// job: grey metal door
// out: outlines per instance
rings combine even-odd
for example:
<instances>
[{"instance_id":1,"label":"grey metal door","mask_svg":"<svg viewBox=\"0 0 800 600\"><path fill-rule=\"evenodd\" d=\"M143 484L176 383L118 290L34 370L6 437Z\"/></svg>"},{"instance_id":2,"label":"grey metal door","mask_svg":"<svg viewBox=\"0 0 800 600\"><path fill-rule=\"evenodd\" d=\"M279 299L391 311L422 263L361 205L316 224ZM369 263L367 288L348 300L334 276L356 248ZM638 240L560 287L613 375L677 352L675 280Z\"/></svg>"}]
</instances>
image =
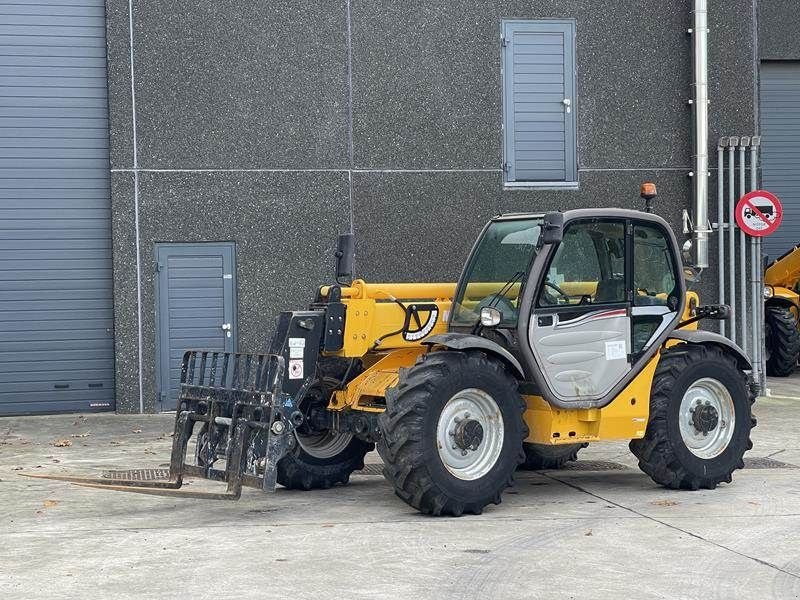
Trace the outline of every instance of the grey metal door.
<instances>
[{"instance_id":1,"label":"grey metal door","mask_svg":"<svg viewBox=\"0 0 800 600\"><path fill-rule=\"evenodd\" d=\"M183 353L188 349L236 351L236 326L235 293L236 286L235 247L233 243L201 243L197 244L161 244L157 246L158 281L157 296L158 348L158 374L159 402L161 410L175 409Z\"/></svg>"},{"instance_id":2,"label":"grey metal door","mask_svg":"<svg viewBox=\"0 0 800 600\"><path fill-rule=\"evenodd\" d=\"M548 20L544 21L504 21L503 26L503 63L505 175L507 183L522 182L577 183L575 40L575 22Z\"/></svg>"},{"instance_id":3,"label":"grey metal door","mask_svg":"<svg viewBox=\"0 0 800 600\"><path fill-rule=\"evenodd\" d=\"M113 317L105 21L104 0L84 0L80 2L0 0L0 415L114 409Z\"/></svg>"},{"instance_id":4,"label":"grey metal door","mask_svg":"<svg viewBox=\"0 0 800 600\"><path fill-rule=\"evenodd\" d=\"M761 121L763 140L762 161L762 187L778 195L784 206L783 223L776 233L764 239L764 251L773 258L777 258L800 242L800 61L761 63Z\"/></svg>"}]
</instances>

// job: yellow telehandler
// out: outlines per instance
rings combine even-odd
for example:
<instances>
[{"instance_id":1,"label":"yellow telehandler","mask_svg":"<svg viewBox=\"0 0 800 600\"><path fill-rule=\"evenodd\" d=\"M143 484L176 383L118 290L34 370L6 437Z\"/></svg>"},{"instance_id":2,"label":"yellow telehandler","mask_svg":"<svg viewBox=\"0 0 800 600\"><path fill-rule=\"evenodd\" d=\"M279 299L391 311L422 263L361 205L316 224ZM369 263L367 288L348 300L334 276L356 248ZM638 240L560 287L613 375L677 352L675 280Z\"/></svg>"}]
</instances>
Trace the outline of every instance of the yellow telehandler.
<instances>
[{"instance_id":1,"label":"yellow telehandler","mask_svg":"<svg viewBox=\"0 0 800 600\"><path fill-rule=\"evenodd\" d=\"M794 373L800 358L800 244L769 264L765 272L765 343L768 375L786 377Z\"/></svg>"},{"instance_id":2,"label":"yellow telehandler","mask_svg":"<svg viewBox=\"0 0 800 600\"><path fill-rule=\"evenodd\" d=\"M648 212L614 209L588 209L546 214L512 214L494 217L481 232L457 283L370 283L352 279L352 235L340 236L335 284L321 287L309 309L282 313L268 354L245 354L192 350L184 356L169 479L154 482L49 476L90 486L172 496L236 499L244 485L272 492L277 485L307 490L345 484L376 443L384 465L384 474L398 496L423 513L443 515L479 514L489 503L499 504L518 467L553 468L572 458L587 443L628 439L641 469L657 483L674 489L712 488L731 479L751 444L753 390L748 357L725 337L696 329L700 318L727 319L728 306L697 306L697 295L687 293L677 241L666 221ZM226 491L217 493L178 489L187 475L227 483Z\"/></svg>"}]
</instances>

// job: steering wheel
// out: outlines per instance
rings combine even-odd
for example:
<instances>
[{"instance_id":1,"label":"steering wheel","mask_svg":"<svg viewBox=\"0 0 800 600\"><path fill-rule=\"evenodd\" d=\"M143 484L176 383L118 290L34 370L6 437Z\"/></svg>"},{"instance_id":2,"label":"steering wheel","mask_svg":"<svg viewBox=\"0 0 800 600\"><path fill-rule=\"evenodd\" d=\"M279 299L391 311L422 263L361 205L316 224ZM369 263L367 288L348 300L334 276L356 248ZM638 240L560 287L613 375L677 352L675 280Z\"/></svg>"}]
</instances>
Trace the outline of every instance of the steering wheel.
<instances>
[{"instance_id":1,"label":"steering wheel","mask_svg":"<svg viewBox=\"0 0 800 600\"><path fill-rule=\"evenodd\" d=\"M556 291L559 295L560 296L569 299L570 296L563 290L560 287L553 283L549 281L545 281L544 284L547 287L549 287Z\"/></svg>"}]
</instances>

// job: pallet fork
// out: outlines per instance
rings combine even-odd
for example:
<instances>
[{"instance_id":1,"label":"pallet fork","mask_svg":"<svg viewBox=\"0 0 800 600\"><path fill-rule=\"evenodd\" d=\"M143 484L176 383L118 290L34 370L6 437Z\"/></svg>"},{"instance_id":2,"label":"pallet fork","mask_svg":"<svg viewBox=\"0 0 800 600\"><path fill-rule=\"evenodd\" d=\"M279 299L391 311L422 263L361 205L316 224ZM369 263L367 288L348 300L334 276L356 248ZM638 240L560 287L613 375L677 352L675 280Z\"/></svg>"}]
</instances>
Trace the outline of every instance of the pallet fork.
<instances>
[{"instance_id":1,"label":"pallet fork","mask_svg":"<svg viewBox=\"0 0 800 600\"><path fill-rule=\"evenodd\" d=\"M187 351L183 357L168 479L161 481L124 480L56 475L22 474L29 477L71 482L86 487L161 496L226 500L238 500L243 486L270 492L275 490L278 461L294 443L293 429L302 421L302 414L295 410L293 399L281 392L284 368L284 357L274 354L252 354L209 351ZM227 483L225 492L204 492L181 489L185 478L202 478ZM201 426L198 433L194 464L187 464L187 447L199 422ZM213 467L218 460L225 460L225 469Z\"/></svg>"}]
</instances>

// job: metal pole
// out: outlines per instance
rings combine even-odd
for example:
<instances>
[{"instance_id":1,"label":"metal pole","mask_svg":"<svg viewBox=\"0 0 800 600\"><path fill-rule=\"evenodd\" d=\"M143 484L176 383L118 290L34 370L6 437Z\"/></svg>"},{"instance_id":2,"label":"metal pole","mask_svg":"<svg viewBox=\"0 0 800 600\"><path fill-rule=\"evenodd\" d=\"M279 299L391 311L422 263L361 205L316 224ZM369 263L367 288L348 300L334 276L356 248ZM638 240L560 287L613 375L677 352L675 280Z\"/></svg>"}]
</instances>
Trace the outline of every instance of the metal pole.
<instances>
[{"instance_id":1,"label":"metal pole","mask_svg":"<svg viewBox=\"0 0 800 600\"><path fill-rule=\"evenodd\" d=\"M739 301L739 319L741 335L741 345L746 355L749 354L748 347L747 322L747 298L746 253L746 237L744 232L740 228L739 235L739 290L740 294ZM739 195L737 200L746 195L746 146L749 146L750 139L747 137L742 137L740 141L739 152Z\"/></svg>"},{"instance_id":2,"label":"metal pole","mask_svg":"<svg viewBox=\"0 0 800 600\"><path fill-rule=\"evenodd\" d=\"M756 362L755 366L759 373L759 395L766 395L766 389L765 342L765 307L763 295L764 284L763 280L764 274L762 255L761 238L755 238L753 262L754 260L756 277L755 279L754 312L756 316L756 322L754 327L756 344L756 350L755 354ZM760 136L754 136L751 141L751 162L750 183L751 191L756 190L758 186L758 173Z\"/></svg>"},{"instance_id":3,"label":"metal pole","mask_svg":"<svg viewBox=\"0 0 800 600\"><path fill-rule=\"evenodd\" d=\"M709 104L708 83L708 29L707 0L694 0L693 19L694 51L694 89L695 169L694 187L695 195L694 227L696 266L701 269L708 267L708 249L710 232L708 214L708 184L709 168L708 145L709 129L708 108Z\"/></svg>"},{"instance_id":4,"label":"metal pole","mask_svg":"<svg viewBox=\"0 0 800 600\"><path fill-rule=\"evenodd\" d=\"M724 251L725 247L724 226L725 221L724 200L724 155L725 149L729 142L727 138L720 138L717 149L718 169L717 186L718 253L717 269L718 273L719 305L724 305L726 296L725 291L725 272ZM725 321L720 321L720 333L724 336L726 333L726 329Z\"/></svg>"},{"instance_id":5,"label":"metal pole","mask_svg":"<svg viewBox=\"0 0 800 600\"><path fill-rule=\"evenodd\" d=\"M737 341L736 305L735 262L735 206L736 202L735 197L735 170L736 166L735 155L735 149L739 143L739 137L731 137L728 149L728 205L728 267L729 271L728 276L730 305L731 309L730 330L730 338L735 344Z\"/></svg>"}]
</instances>

